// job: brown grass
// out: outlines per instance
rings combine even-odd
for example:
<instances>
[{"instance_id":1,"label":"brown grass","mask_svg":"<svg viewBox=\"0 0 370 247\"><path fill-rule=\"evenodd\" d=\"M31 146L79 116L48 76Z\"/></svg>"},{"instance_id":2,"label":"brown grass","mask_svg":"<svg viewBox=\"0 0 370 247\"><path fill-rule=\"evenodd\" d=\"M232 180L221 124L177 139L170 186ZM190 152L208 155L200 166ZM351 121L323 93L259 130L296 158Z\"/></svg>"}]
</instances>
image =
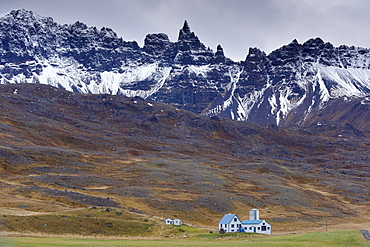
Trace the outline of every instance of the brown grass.
<instances>
[{"instance_id":1,"label":"brown grass","mask_svg":"<svg viewBox=\"0 0 370 247\"><path fill-rule=\"evenodd\" d=\"M63 91L51 89L53 102L41 95L33 95L44 111L30 112L25 103L32 93L15 96L5 91L1 94L0 144L0 206L4 213L14 210L17 214L53 213L75 208L97 206L87 202L83 203L66 196L52 196L47 190L68 191L109 200L117 203L117 209L124 209L135 218L138 214L146 217L163 215L182 218L186 223L213 230L224 213L235 213L247 220L249 209L256 207L261 210L261 217L273 223L275 231L279 233L319 229L324 218L329 220L332 226L352 222L356 225L369 219L369 185L368 176L370 159L368 155L370 146L368 139L354 138L344 141L337 138L342 129L328 126L330 130L305 129L262 126L244 122L235 122L222 119L215 121L158 103L151 110L152 115L156 114L157 122L153 123L147 113L147 102L143 101L133 104L130 99L118 96L105 105L99 96L74 94L70 99L62 95Z\"/></svg>"}]
</instances>

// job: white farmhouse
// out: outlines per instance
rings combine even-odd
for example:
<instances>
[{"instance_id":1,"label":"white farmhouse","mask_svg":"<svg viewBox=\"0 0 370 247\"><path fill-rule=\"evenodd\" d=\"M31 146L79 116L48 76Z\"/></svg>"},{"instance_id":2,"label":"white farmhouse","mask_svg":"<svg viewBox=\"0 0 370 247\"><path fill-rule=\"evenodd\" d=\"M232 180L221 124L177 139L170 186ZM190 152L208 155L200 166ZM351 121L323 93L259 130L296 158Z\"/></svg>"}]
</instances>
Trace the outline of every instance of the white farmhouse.
<instances>
[{"instance_id":1,"label":"white farmhouse","mask_svg":"<svg viewBox=\"0 0 370 247\"><path fill-rule=\"evenodd\" d=\"M243 232L252 233L271 234L272 232L272 227L270 223L269 223L265 220L260 220L259 217L259 210L257 209L253 209L251 210L250 211L250 220L245 220L241 222L236 214L226 214L219 223L219 232Z\"/></svg>"},{"instance_id":2,"label":"white farmhouse","mask_svg":"<svg viewBox=\"0 0 370 247\"><path fill-rule=\"evenodd\" d=\"M226 214L221 220L218 225L218 228L219 232L225 232L223 233L230 232L237 232L239 228L241 228L242 225L240 220L236 214Z\"/></svg>"}]
</instances>

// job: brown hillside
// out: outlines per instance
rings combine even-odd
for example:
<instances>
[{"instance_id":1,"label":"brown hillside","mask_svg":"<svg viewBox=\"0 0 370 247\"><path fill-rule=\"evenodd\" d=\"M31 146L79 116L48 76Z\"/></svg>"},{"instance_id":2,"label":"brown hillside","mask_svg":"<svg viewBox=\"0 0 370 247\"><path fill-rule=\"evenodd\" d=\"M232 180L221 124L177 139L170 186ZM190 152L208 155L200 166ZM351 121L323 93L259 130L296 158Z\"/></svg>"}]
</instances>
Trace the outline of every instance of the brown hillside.
<instances>
[{"instance_id":1,"label":"brown hillside","mask_svg":"<svg viewBox=\"0 0 370 247\"><path fill-rule=\"evenodd\" d=\"M1 85L0 104L0 180L1 187L0 208L33 212L51 212L81 207L110 207L146 215L182 218L185 223L215 228L222 215L230 212L237 213L241 219L247 219L250 208L260 208L262 217L273 224L277 231L294 231L305 228L321 227L323 220L329 220L333 224L348 222L358 223L369 219L370 185L370 143L367 135L349 125L314 125L304 128L283 128L272 125L264 126L246 122L235 122L224 119L203 117L164 104L120 96L76 94L48 86L37 84Z\"/></svg>"}]
</instances>

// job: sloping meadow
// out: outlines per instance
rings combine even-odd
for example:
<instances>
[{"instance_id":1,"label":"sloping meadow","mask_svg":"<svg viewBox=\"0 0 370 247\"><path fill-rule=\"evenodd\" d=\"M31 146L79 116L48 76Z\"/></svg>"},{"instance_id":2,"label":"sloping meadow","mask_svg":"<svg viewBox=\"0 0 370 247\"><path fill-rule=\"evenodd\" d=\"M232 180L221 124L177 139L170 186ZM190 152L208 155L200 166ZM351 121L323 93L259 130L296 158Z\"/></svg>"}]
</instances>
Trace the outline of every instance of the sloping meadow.
<instances>
[{"instance_id":1,"label":"sloping meadow","mask_svg":"<svg viewBox=\"0 0 370 247\"><path fill-rule=\"evenodd\" d=\"M26 210L34 212L51 212L70 208L93 207L113 208L140 215L179 218L189 224L215 227L224 213L235 212L242 218L248 218L249 208L261 208L261 217L278 227L281 231L299 228L321 226L323 217L337 223L350 220L362 221L369 215L368 204L370 200L369 187L369 143L367 135L338 125L315 125L305 128L284 128L273 125L261 125L218 118L207 118L160 103L122 96L77 94L39 84L1 85L0 122L0 171L1 193L0 206Z\"/></svg>"}]
</instances>

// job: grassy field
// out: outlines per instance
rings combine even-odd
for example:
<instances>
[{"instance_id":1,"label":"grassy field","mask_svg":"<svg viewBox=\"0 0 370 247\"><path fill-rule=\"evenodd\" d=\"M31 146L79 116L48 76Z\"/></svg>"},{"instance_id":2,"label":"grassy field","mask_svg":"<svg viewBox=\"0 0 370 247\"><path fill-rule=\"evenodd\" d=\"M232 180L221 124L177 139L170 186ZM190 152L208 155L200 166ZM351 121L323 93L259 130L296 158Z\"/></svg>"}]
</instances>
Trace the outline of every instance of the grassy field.
<instances>
[{"instance_id":1,"label":"grassy field","mask_svg":"<svg viewBox=\"0 0 370 247\"><path fill-rule=\"evenodd\" d=\"M102 246L306 246L347 246L370 246L370 242L363 239L358 231L339 231L335 232L298 234L277 236L267 236L244 234L226 234L222 235L216 234L206 234L198 235L190 239L147 240L121 240L113 239L109 240L93 239L78 239L56 238L43 238L5 237L0 239L0 245L4 247L17 247L46 246L50 247L55 246L89 246L93 247Z\"/></svg>"}]
</instances>

